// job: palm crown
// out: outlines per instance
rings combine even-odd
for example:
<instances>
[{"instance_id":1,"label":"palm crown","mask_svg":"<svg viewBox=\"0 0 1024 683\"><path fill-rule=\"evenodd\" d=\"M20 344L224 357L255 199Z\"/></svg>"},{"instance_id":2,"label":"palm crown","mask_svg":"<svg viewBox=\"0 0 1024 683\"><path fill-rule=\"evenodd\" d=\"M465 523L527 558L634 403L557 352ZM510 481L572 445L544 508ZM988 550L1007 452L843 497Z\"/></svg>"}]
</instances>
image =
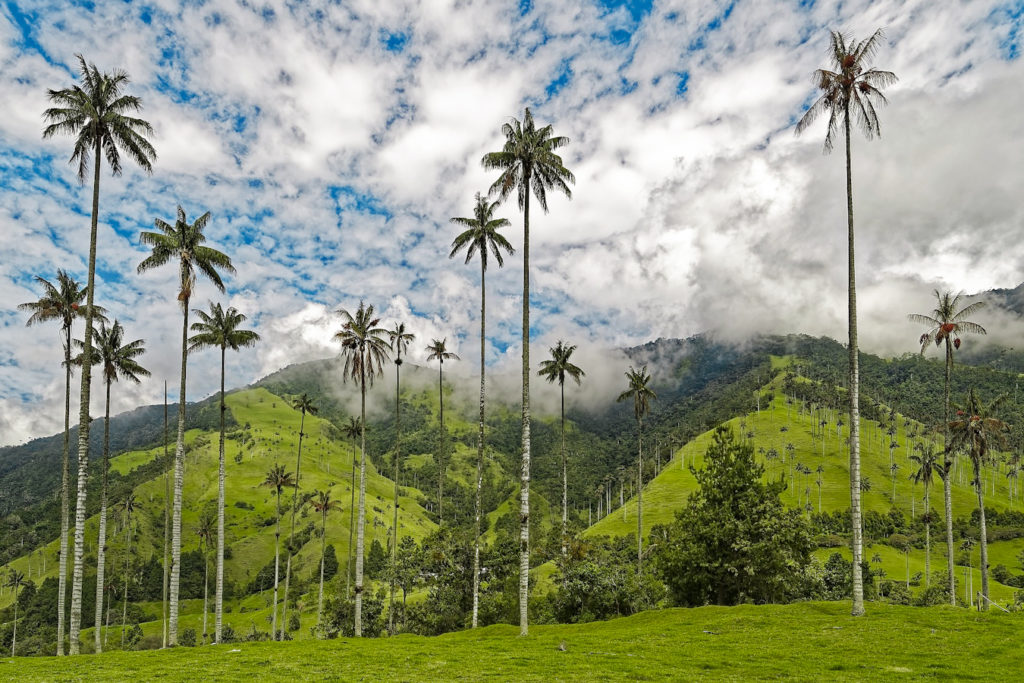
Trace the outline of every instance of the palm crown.
<instances>
[{"instance_id":1,"label":"palm crown","mask_svg":"<svg viewBox=\"0 0 1024 683\"><path fill-rule=\"evenodd\" d=\"M150 372L139 364L136 358L145 353L144 340L140 339L125 343L123 339L124 331L119 321L115 320L109 328L102 321L95 331L96 342L92 350L92 365L102 365L104 382L111 383L123 378L129 380L137 384L141 382L140 377L150 377ZM85 345L76 339L74 344L80 348ZM76 360L79 364L83 359L81 355Z\"/></svg>"},{"instance_id":2,"label":"palm crown","mask_svg":"<svg viewBox=\"0 0 1024 683\"><path fill-rule=\"evenodd\" d=\"M466 249L465 263L469 263L475 254L479 251L482 270L486 271L488 262L488 251L492 253L499 267L503 265L502 249L509 255L514 254L514 249L505 237L497 231L501 228L507 227L511 224L506 218L494 218L493 213L499 202L490 202L478 192L475 197L474 217L454 217L450 219L451 223L467 228L453 240L452 248L448 258L454 258L459 251Z\"/></svg>"},{"instance_id":3,"label":"palm crown","mask_svg":"<svg viewBox=\"0 0 1024 683\"><path fill-rule=\"evenodd\" d=\"M391 330L387 331L390 349L396 353L395 365L402 365L402 354L407 352L408 346L415 338L415 334L406 331L406 326L404 322L396 322Z\"/></svg>"},{"instance_id":4,"label":"palm crown","mask_svg":"<svg viewBox=\"0 0 1024 683\"><path fill-rule=\"evenodd\" d=\"M632 366L625 374L628 382L629 388L618 396L617 401L620 402L632 399L634 404L634 413L636 418L639 422L650 411L650 402L657 399L657 395L648 385L652 376L647 372L646 365L639 370L635 370Z\"/></svg>"},{"instance_id":5,"label":"palm crown","mask_svg":"<svg viewBox=\"0 0 1024 683\"><path fill-rule=\"evenodd\" d=\"M247 318L233 307L225 309L218 303L210 302L210 313L199 309L192 309L199 319L189 327L195 334L188 339L190 353L207 348L215 348L237 350L244 347L253 347L261 338L255 331L239 329L239 327Z\"/></svg>"},{"instance_id":6,"label":"palm crown","mask_svg":"<svg viewBox=\"0 0 1024 683\"><path fill-rule=\"evenodd\" d=\"M342 308L338 312L343 318L342 329L334 335L334 339L341 342L343 355L345 359L343 378L359 382L365 378L371 385L376 375L383 373L383 364L389 359L389 347L383 336L387 334L387 329L378 326L381 318L374 316L374 307L361 301L355 315Z\"/></svg>"},{"instance_id":7,"label":"palm crown","mask_svg":"<svg viewBox=\"0 0 1024 683\"><path fill-rule=\"evenodd\" d=\"M39 300L18 305L18 309L32 312L26 324L30 326L37 324L56 320L61 322L62 330L70 329L76 318L85 318L86 308L85 303L89 288L83 287L61 268L58 273L56 286L41 276L35 276L36 282L43 286L44 294ZM105 309L99 306L93 305L93 319L105 320Z\"/></svg>"},{"instance_id":8,"label":"palm crown","mask_svg":"<svg viewBox=\"0 0 1024 683\"><path fill-rule=\"evenodd\" d=\"M192 223L188 222L184 209L179 205L177 209L177 218L173 226L160 219L155 219L155 227L162 232L142 232L139 239L142 243L152 247L152 253L138 265L137 272L142 273L165 264L175 258L180 259L180 288L178 298L184 307L192 295L196 281L196 271L203 273L221 292L226 291L217 268L233 274L235 270L229 257L218 250L204 245L206 237L203 233L210 219L210 213L206 212Z\"/></svg>"},{"instance_id":9,"label":"palm crown","mask_svg":"<svg viewBox=\"0 0 1024 683\"><path fill-rule=\"evenodd\" d=\"M887 102L880 89L895 82L898 78L891 72L868 67L867 62L872 58L884 36L883 30L879 29L870 37L861 41L853 41L840 32L832 31L829 54L834 70L819 69L814 72L813 79L815 84L822 92L796 125L796 134L802 133L817 117L825 112L829 112L829 122L823 150L828 152L833 148L836 135L852 118L868 139L880 133L880 125L876 111L876 107Z\"/></svg>"},{"instance_id":10,"label":"palm crown","mask_svg":"<svg viewBox=\"0 0 1024 683\"><path fill-rule=\"evenodd\" d=\"M561 157L554 151L570 142L565 136L553 136L551 125L536 128L530 109L526 107L522 123L514 118L502 126L502 134L507 138L502 151L485 154L482 160L483 168L500 170L502 175L491 185L490 192L504 199L515 189L520 209L527 203L527 195L533 193L543 210L547 211L546 190L554 188L571 198L571 191L567 184L575 182L573 174L564 167Z\"/></svg>"},{"instance_id":11,"label":"palm crown","mask_svg":"<svg viewBox=\"0 0 1024 683\"><path fill-rule=\"evenodd\" d=\"M286 471L284 465L276 464L268 471L264 480L260 485L275 489L278 496L284 488L295 486L295 482L292 473Z\"/></svg>"},{"instance_id":12,"label":"palm crown","mask_svg":"<svg viewBox=\"0 0 1024 683\"><path fill-rule=\"evenodd\" d=\"M123 151L148 173L152 172L152 163L156 158L156 152L145 136L154 134L151 125L144 120L128 115L141 110L141 99L121 92L129 80L127 73L119 69L109 73L100 73L95 64L87 64L83 56L77 56L83 85L59 90L49 89L48 98L54 106L44 111L43 117L49 124L44 128L43 139L49 138L61 132L76 136L74 149L69 162L78 164L77 176L83 181L89 169L90 153L96 150L98 163L99 149L103 151L114 175L119 175L122 169L120 156Z\"/></svg>"},{"instance_id":13,"label":"palm crown","mask_svg":"<svg viewBox=\"0 0 1024 683\"><path fill-rule=\"evenodd\" d=\"M937 302L936 307L930 315L916 314L908 314L908 320L927 326L929 328L920 338L922 355L932 341L938 346L947 338L953 339L955 348L960 348L958 335L968 333L985 335L987 331L982 326L966 319L987 305L982 301L975 302L957 310L960 306L964 293L953 294L949 291L941 292L934 290Z\"/></svg>"},{"instance_id":14,"label":"palm crown","mask_svg":"<svg viewBox=\"0 0 1024 683\"><path fill-rule=\"evenodd\" d=\"M551 359L542 361L538 374L551 383L556 382L562 386L567 376L573 379L579 385L585 372L570 361L571 355L578 348L574 345L565 344L562 340L558 340L555 347L550 348Z\"/></svg>"},{"instance_id":15,"label":"palm crown","mask_svg":"<svg viewBox=\"0 0 1024 683\"><path fill-rule=\"evenodd\" d=\"M304 414L315 415L318 413L318 409L313 400L308 394L304 393L290 401L293 409L298 410Z\"/></svg>"},{"instance_id":16,"label":"palm crown","mask_svg":"<svg viewBox=\"0 0 1024 683\"><path fill-rule=\"evenodd\" d=\"M310 504L316 512L325 515L330 511L338 508L338 502L331 499L330 490L318 490L310 500Z\"/></svg>"},{"instance_id":17,"label":"palm crown","mask_svg":"<svg viewBox=\"0 0 1024 683\"><path fill-rule=\"evenodd\" d=\"M438 360L442 365L445 360L460 360L459 356L454 353L447 351L446 342L446 338L439 340L433 339L431 344L427 346L428 355L426 361Z\"/></svg>"},{"instance_id":18,"label":"palm crown","mask_svg":"<svg viewBox=\"0 0 1024 683\"><path fill-rule=\"evenodd\" d=\"M987 462L992 447L1003 442L1009 425L993 416L993 413L1006 401L1006 393L998 396L987 404L983 403L972 387L968 395L966 404L957 407L957 418L949 423L953 446L963 448L968 451L976 466Z\"/></svg>"}]
</instances>

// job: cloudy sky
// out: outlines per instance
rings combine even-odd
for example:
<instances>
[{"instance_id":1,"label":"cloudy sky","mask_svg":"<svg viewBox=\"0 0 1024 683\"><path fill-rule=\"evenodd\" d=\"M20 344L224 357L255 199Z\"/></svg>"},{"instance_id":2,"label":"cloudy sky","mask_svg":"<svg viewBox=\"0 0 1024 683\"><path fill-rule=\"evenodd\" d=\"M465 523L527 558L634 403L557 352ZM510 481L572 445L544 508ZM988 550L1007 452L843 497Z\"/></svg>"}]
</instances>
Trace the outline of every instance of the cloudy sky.
<instances>
[{"instance_id":1,"label":"cloudy sky","mask_svg":"<svg viewBox=\"0 0 1024 683\"><path fill-rule=\"evenodd\" d=\"M479 266L446 258L455 232L447 219L471 214L474 192L487 189L495 175L480 168L481 155L501 148L500 125L530 106L536 118L571 140L562 157L576 177L572 199L551 195L548 215L535 210L532 231L534 358L560 337L592 350L706 331L737 340L752 332L804 332L841 338L845 335L845 198L842 154L823 155L824 120L798 139L793 125L815 96L810 74L825 63L829 29L865 36L879 26L887 32L874 64L899 75L882 116L881 140L853 139L862 343L868 351L887 354L913 350L920 331L905 321L906 311L928 311L934 286L976 291L1020 284L1024 129L1021 0L954 2L907 0L566 1L562 0L297 3L215 0L204 2L25 2L0 2L0 350L0 445L59 430L64 387L57 327L27 328L17 304L39 298L35 275L53 280L60 266L85 281L91 187L76 182L69 138L41 139L47 90L77 83L77 52L104 70L125 69L154 129L158 161L150 177L129 164L118 178L105 165L101 185L97 300L122 321L129 338L146 338L153 380L115 389L114 412L161 399L164 378L176 393L181 316L175 301L175 267L137 276L135 269L146 253L137 236L183 206L190 219L210 210L209 244L229 253L237 267L224 296L202 282L193 303L221 300L247 314L263 340L257 349L230 358L228 385L242 385L288 363L335 354L336 308L372 302L389 322L402 318L420 336L412 358L422 360L428 339L446 336L472 373L479 336ZM498 371L515 363L519 353L521 256L489 274L488 362ZM208 352L193 358L188 396L208 396L217 386L216 353ZM510 219L509 240L521 244L521 215L511 202L498 211Z\"/></svg>"}]
</instances>

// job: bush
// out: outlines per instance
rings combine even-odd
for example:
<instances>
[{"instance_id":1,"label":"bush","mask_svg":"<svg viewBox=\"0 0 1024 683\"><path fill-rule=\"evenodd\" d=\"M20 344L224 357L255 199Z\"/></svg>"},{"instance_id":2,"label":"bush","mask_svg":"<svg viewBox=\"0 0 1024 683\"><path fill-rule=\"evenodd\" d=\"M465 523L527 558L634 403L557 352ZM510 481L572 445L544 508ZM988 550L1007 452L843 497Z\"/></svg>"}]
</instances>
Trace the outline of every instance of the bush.
<instances>
[{"instance_id":1,"label":"bush","mask_svg":"<svg viewBox=\"0 0 1024 683\"><path fill-rule=\"evenodd\" d=\"M222 639L221 639L223 643L234 643L238 641L237 636L233 628L230 624L224 623L222 627Z\"/></svg>"},{"instance_id":2,"label":"bush","mask_svg":"<svg viewBox=\"0 0 1024 683\"><path fill-rule=\"evenodd\" d=\"M887 599L891 604L904 605L910 605L912 597L911 592L904 582L896 581L882 581L879 585L879 594Z\"/></svg>"},{"instance_id":3,"label":"bush","mask_svg":"<svg viewBox=\"0 0 1024 683\"><path fill-rule=\"evenodd\" d=\"M931 578L930 585L923 590L913 603L918 606L933 606L946 604L950 604L948 577L944 571L935 571Z\"/></svg>"},{"instance_id":4,"label":"bush","mask_svg":"<svg viewBox=\"0 0 1024 683\"><path fill-rule=\"evenodd\" d=\"M180 645L188 647L196 647L197 639L196 629L190 628L183 631L179 640Z\"/></svg>"}]
</instances>

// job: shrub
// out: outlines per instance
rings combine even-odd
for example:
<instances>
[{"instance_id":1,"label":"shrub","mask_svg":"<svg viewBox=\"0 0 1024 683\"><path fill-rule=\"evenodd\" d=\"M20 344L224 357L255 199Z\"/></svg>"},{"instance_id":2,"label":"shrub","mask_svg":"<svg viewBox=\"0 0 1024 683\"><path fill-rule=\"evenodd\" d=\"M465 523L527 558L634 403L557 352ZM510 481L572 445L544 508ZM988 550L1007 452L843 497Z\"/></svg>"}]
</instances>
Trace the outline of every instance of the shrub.
<instances>
[{"instance_id":1,"label":"shrub","mask_svg":"<svg viewBox=\"0 0 1024 683\"><path fill-rule=\"evenodd\" d=\"M179 640L180 644L187 647L195 647L197 642L197 637L195 629L190 628L183 631Z\"/></svg>"}]
</instances>

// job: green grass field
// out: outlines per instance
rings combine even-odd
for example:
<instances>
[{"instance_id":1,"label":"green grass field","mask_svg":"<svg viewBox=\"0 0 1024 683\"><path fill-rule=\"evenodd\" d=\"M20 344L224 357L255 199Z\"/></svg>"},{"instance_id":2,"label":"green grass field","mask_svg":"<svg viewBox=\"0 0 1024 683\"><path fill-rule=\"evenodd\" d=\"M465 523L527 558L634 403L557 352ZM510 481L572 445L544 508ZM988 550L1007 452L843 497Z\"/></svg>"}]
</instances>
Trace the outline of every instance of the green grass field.
<instances>
[{"instance_id":1,"label":"green grass field","mask_svg":"<svg viewBox=\"0 0 1024 683\"><path fill-rule=\"evenodd\" d=\"M848 602L767 606L711 607L654 611L616 620L579 625L531 626L529 637L518 637L518 626L499 625L435 637L399 636L394 638L249 643L143 652L110 652L97 656L0 659L0 679L24 681L125 680L252 680L331 680L474 681L727 680L888 681L930 679L961 680L1013 680L1020 672L1019 642L1024 625L1022 614L982 613L947 607L921 609L869 604L865 618L850 618Z\"/></svg>"}]
</instances>

